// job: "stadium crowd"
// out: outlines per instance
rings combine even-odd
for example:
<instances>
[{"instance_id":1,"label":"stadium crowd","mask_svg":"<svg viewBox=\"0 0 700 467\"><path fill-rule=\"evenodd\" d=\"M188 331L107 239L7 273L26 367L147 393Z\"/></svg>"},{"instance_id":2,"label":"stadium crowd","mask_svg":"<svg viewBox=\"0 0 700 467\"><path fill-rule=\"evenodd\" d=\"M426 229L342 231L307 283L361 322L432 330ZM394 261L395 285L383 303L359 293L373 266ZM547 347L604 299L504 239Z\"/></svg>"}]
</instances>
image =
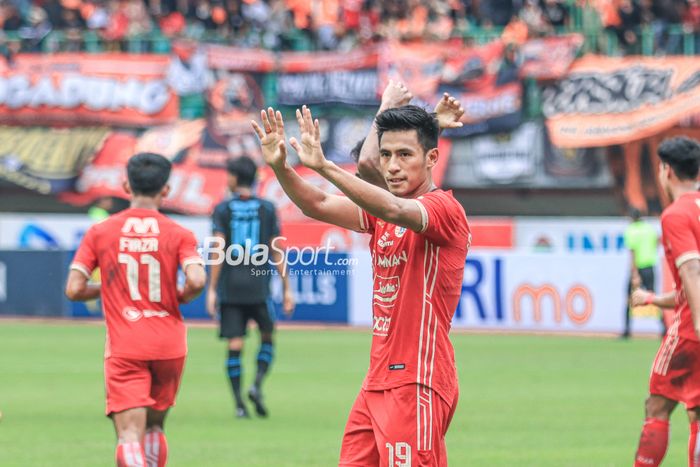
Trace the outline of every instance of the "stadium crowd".
<instances>
[{"instance_id":1,"label":"stadium crowd","mask_svg":"<svg viewBox=\"0 0 700 467\"><path fill-rule=\"evenodd\" d=\"M77 41L87 32L96 34L103 41L116 42L155 33L170 37L186 35L195 39L218 38L238 46L277 49L290 49L295 38L304 37L313 49L335 50L351 48L358 44L382 38L402 39L429 38L440 40L463 35L475 29L504 27L517 18L522 19L533 33L546 33L569 24L571 4L565 0L529 0L523 4L516 0L272 0L0 0L0 27L8 36L22 39L24 49L31 49L52 31L63 31L67 42Z\"/></svg>"},{"instance_id":2,"label":"stadium crowd","mask_svg":"<svg viewBox=\"0 0 700 467\"><path fill-rule=\"evenodd\" d=\"M510 39L517 41L565 30L578 30L588 34L597 34L602 28L615 40L621 53L640 53L643 32L652 38L654 52L674 54L683 52L682 35L692 33L696 51L700 48L700 1L694 0L356 0L0 0L0 24L4 40L17 42L13 47L24 51L55 50L85 50L85 43L91 40L107 44L107 50L126 50L125 41L131 41L130 51L149 51L154 47L147 41L155 35L166 39L185 36L193 39L225 43L245 47L260 47L277 50L347 50L359 45L386 38L405 40L417 39L440 40L484 34L497 35L502 28ZM47 47L46 39L53 30L61 33L61 44ZM577 22L572 20L575 13L579 13Z\"/></svg>"}]
</instances>

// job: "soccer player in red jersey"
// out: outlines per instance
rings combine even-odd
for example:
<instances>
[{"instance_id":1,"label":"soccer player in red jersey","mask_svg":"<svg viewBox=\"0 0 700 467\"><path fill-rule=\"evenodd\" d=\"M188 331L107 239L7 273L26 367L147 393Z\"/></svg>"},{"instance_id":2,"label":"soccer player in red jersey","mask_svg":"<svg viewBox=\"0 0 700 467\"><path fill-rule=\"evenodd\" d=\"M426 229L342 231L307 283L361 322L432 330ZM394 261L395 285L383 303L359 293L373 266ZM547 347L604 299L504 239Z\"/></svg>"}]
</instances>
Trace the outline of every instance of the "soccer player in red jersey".
<instances>
[{"instance_id":1,"label":"soccer player in red jersey","mask_svg":"<svg viewBox=\"0 0 700 467\"><path fill-rule=\"evenodd\" d=\"M330 195L306 182L286 163L286 145L282 115L271 108L261 112L262 127L253 121L253 126L260 139L265 160L272 168L286 193L308 216L356 231L369 233L374 275L373 296L373 336L369 369L362 388L350 413L342 443L340 466L447 466L447 457L444 438L457 404L458 388L453 348L448 336L454 311L460 298L464 266L470 239L469 229L464 210L451 194L434 187L431 172L439 157L437 148L438 124L435 116L416 106L404 106L382 112L376 119L381 169L388 191L366 182L326 160L321 148L319 124L306 107L296 113L301 131L301 141L289 140L303 163L336 185L346 196Z\"/></svg>"},{"instance_id":2,"label":"soccer player in red jersey","mask_svg":"<svg viewBox=\"0 0 700 467\"><path fill-rule=\"evenodd\" d=\"M692 467L700 466L700 350L699 336L700 332L700 194L697 190L697 181L700 163L700 143L682 136L664 141L658 148L660 162L658 171L660 183L673 202L664 211L661 218L663 243L667 262L675 283L675 293L656 297L648 295L644 302L666 307L675 299L675 319L668 332L653 363L650 379L649 396L646 402L646 417L635 459L635 467L659 466L662 462L668 443L670 415L680 401L685 404L690 423L690 434L688 450L688 464Z\"/></svg>"},{"instance_id":3,"label":"soccer player in red jersey","mask_svg":"<svg viewBox=\"0 0 700 467\"><path fill-rule=\"evenodd\" d=\"M170 161L158 154L140 153L128 160L125 189L131 196L131 207L92 226L85 235L70 267L66 290L69 299L83 301L101 296L107 329L104 366L106 397L106 414L112 418L118 438L115 463L120 467L135 466L161 467L167 464L167 446L163 425L168 409L173 406L183 370L186 352L186 329L177 304L196 298L205 286L206 275L194 235L157 210L169 191ZM100 267L102 284L88 283L92 272L96 267ZM184 271L185 281L182 287L177 286L178 266Z\"/></svg>"}]
</instances>

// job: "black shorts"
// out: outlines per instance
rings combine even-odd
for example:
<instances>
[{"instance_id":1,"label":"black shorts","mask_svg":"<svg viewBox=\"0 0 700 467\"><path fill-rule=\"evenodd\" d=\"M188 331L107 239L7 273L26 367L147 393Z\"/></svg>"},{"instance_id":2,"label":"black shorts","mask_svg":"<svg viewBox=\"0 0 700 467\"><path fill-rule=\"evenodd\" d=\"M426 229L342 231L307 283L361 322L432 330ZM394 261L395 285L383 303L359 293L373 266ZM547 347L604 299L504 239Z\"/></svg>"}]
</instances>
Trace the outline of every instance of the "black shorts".
<instances>
[{"instance_id":1,"label":"black shorts","mask_svg":"<svg viewBox=\"0 0 700 467\"><path fill-rule=\"evenodd\" d=\"M261 333L272 333L274 329L274 321L271 307L266 303L248 304L243 305L221 304L220 309L220 331L219 336L222 338L231 338L244 337L246 334L248 321L251 320L255 321Z\"/></svg>"}]
</instances>

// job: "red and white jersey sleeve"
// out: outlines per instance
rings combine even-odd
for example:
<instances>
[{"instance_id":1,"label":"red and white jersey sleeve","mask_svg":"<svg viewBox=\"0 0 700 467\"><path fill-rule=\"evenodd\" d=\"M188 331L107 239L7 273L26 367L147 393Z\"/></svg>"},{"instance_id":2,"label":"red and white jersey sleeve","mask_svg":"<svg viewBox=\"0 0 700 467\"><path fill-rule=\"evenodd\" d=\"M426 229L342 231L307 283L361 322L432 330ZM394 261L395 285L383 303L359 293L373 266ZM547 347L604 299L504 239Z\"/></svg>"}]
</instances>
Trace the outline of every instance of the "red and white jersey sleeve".
<instances>
[{"instance_id":1,"label":"red and white jersey sleeve","mask_svg":"<svg viewBox=\"0 0 700 467\"><path fill-rule=\"evenodd\" d=\"M96 236L95 231L95 226L92 226L85 234L70 266L70 270L76 270L82 273L87 277L90 278L93 271L97 266L98 261L97 257L95 241Z\"/></svg>"},{"instance_id":2,"label":"red and white jersey sleeve","mask_svg":"<svg viewBox=\"0 0 700 467\"><path fill-rule=\"evenodd\" d=\"M445 191L437 190L418 197L416 201L422 213L422 234L436 244L441 245L445 244L457 237L462 237L465 233L466 222L464 212L462 208L453 196L449 196ZM469 237L468 247L471 242L470 235Z\"/></svg>"},{"instance_id":3,"label":"red and white jersey sleeve","mask_svg":"<svg viewBox=\"0 0 700 467\"><path fill-rule=\"evenodd\" d=\"M695 332L690 311L680 278L679 270L687 261L700 258L700 192L686 193L664 210L661 220L662 226L662 239L667 263L674 279L676 294L676 318L668 332L672 335L679 335L685 338L697 341L698 337Z\"/></svg>"}]
</instances>

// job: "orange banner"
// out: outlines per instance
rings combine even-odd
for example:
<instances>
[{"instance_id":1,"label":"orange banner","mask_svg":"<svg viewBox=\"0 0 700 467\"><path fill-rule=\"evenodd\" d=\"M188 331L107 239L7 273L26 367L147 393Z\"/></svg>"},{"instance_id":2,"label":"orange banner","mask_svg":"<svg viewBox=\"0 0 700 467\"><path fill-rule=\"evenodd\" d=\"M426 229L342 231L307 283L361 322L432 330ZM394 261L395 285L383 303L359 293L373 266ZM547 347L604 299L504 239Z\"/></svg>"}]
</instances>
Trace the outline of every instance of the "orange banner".
<instances>
[{"instance_id":1,"label":"orange banner","mask_svg":"<svg viewBox=\"0 0 700 467\"><path fill-rule=\"evenodd\" d=\"M545 89L543 95L543 109L552 143L560 147L598 147L619 144L652 136L672 127L683 119L696 113L700 105L700 58L693 56L658 57L604 57L589 55L574 63L567 77Z\"/></svg>"},{"instance_id":2,"label":"orange banner","mask_svg":"<svg viewBox=\"0 0 700 467\"><path fill-rule=\"evenodd\" d=\"M178 98L169 87L165 78L170 60L169 56L142 54L97 54L62 53L58 54L19 54L10 62L0 57L0 123L44 125L105 124L127 126L143 126L166 123L177 119L179 111Z\"/></svg>"}]
</instances>

